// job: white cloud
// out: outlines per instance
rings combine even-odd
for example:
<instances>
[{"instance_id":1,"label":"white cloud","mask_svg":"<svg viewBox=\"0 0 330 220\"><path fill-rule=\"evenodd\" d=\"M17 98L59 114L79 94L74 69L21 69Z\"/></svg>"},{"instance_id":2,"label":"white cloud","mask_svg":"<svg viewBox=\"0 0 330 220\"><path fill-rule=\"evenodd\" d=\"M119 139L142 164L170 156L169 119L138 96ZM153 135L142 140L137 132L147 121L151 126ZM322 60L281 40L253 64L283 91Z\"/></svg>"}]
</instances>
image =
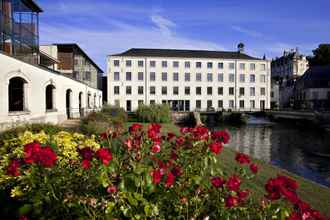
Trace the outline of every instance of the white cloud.
<instances>
[{"instance_id":1,"label":"white cloud","mask_svg":"<svg viewBox=\"0 0 330 220\"><path fill-rule=\"evenodd\" d=\"M258 38L263 36L264 35L256 31L248 29L238 26L232 26L231 28L236 31L247 35L251 37L253 37Z\"/></svg>"}]
</instances>

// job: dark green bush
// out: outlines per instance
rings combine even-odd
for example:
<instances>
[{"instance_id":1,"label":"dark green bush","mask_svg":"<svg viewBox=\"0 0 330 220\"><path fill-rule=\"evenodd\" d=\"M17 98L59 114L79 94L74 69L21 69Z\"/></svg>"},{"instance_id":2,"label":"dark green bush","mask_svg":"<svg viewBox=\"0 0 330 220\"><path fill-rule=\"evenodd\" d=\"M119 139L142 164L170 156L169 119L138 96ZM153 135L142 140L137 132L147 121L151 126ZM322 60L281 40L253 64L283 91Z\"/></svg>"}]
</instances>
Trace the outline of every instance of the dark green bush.
<instances>
[{"instance_id":1,"label":"dark green bush","mask_svg":"<svg viewBox=\"0 0 330 220\"><path fill-rule=\"evenodd\" d=\"M124 109L119 107L107 105L106 105L102 108L101 112L106 115L112 118L112 120L113 120L124 123L125 122L126 122L128 117L127 114Z\"/></svg>"},{"instance_id":2,"label":"dark green bush","mask_svg":"<svg viewBox=\"0 0 330 220\"><path fill-rule=\"evenodd\" d=\"M138 122L142 122L159 123L167 123L171 122L171 114L170 107L167 105L160 105L157 104L153 105L148 105L150 106L144 105L140 105L136 111L136 115Z\"/></svg>"}]
</instances>

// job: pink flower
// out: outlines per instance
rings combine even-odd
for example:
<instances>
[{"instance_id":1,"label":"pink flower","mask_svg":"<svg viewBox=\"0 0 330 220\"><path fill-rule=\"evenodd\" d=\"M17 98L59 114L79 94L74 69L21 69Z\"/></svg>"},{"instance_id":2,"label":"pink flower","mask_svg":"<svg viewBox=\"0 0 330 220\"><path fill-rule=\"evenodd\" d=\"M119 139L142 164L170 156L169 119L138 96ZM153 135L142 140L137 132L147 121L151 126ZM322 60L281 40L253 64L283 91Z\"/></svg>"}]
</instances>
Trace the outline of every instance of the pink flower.
<instances>
[{"instance_id":1,"label":"pink flower","mask_svg":"<svg viewBox=\"0 0 330 220\"><path fill-rule=\"evenodd\" d=\"M220 177L216 176L218 177L214 177L211 179L211 183L215 188L219 188L221 187L225 184L225 180Z\"/></svg>"},{"instance_id":2,"label":"pink flower","mask_svg":"<svg viewBox=\"0 0 330 220\"><path fill-rule=\"evenodd\" d=\"M159 153L161 150L161 148L159 144L154 144L152 147L151 151L153 152L151 153Z\"/></svg>"},{"instance_id":3,"label":"pink flower","mask_svg":"<svg viewBox=\"0 0 330 220\"><path fill-rule=\"evenodd\" d=\"M107 192L110 194L113 194L117 192L118 191L116 186L110 186L107 188Z\"/></svg>"}]
</instances>

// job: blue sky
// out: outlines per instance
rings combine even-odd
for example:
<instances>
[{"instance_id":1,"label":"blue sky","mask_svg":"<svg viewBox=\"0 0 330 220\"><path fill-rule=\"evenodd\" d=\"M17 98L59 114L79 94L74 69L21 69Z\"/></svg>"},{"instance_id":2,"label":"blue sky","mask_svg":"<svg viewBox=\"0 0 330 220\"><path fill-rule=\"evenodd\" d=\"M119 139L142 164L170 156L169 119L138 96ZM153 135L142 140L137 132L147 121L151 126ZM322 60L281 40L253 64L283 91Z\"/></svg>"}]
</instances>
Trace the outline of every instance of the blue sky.
<instances>
[{"instance_id":1,"label":"blue sky","mask_svg":"<svg viewBox=\"0 0 330 220\"><path fill-rule=\"evenodd\" d=\"M300 0L181 0L35 0L44 10L40 17L40 44L57 43L78 43L102 69L106 71L106 55L121 52L133 47L144 48L171 48L225 50L236 50L236 45L240 42L246 43L246 53L261 57L264 53L269 58L280 56L284 50L299 47L301 52L308 54L321 43L330 42L330 0L324 0L304 1Z\"/></svg>"}]
</instances>

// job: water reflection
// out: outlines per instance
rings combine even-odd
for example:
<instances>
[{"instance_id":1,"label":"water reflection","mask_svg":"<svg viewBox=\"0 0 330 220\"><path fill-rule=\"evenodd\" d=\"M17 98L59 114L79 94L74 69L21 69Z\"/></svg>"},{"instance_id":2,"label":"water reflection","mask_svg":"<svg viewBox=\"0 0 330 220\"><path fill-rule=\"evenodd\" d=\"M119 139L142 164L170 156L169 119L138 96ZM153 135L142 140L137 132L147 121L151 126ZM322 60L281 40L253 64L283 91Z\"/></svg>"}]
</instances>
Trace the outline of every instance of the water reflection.
<instances>
[{"instance_id":1,"label":"water reflection","mask_svg":"<svg viewBox=\"0 0 330 220\"><path fill-rule=\"evenodd\" d=\"M255 158L261 159L267 162L285 169L326 186L330 187L330 157L321 157L314 154L316 152L322 152L322 154L328 154L330 149L330 137L329 133L324 133L309 129L300 130L296 127L278 124L257 123L253 123L239 128L229 128L232 137L229 146L230 147L236 150L250 155Z\"/></svg>"}]
</instances>

